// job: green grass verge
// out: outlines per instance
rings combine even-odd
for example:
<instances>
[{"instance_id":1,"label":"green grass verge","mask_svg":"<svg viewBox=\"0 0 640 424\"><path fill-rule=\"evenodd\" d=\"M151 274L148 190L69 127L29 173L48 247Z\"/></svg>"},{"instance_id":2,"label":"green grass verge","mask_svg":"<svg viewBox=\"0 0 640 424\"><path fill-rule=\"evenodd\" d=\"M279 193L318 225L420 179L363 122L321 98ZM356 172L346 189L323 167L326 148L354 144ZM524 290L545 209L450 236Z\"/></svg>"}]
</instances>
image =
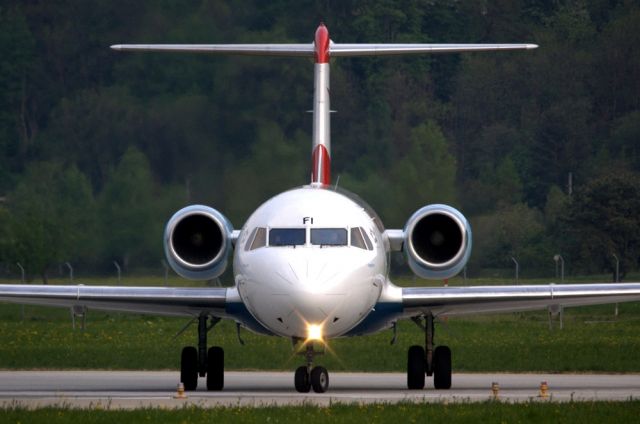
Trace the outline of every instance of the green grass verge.
<instances>
[{"instance_id":1,"label":"green grass verge","mask_svg":"<svg viewBox=\"0 0 640 424\"><path fill-rule=\"evenodd\" d=\"M566 309L563 330L558 330L556 321L550 331L546 313L522 313L453 318L436 326L436 342L452 347L454 372L506 371L511 372L640 372L640 303L620 304L620 314L616 321L613 316L613 305ZM30 306L25 307L25 320L21 321L21 305L0 304L0 369L64 368L97 369L178 369L181 346L197 343L195 325L174 340L174 336L188 321L184 319L89 311L86 331L72 330L69 310ZM401 322L398 327L398 343L390 346L391 331L371 336L332 340L325 355L316 360L333 371L404 371L406 364L406 351L411 344L423 344L423 335L412 322ZM258 336L243 330L244 347L237 342L234 323L223 321L210 334L210 342L225 347L226 369L293 370L303 359L292 352L291 341L282 338Z\"/></svg>"},{"instance_id":2,"label":"green grass verge","mask_svg":"<svg viewBox=\"0 0 640 424\"><path fill-rule=\"evenodd\" d=\"M185 408L176 410L146 409L127 411L74 410L62 408L45 408L31 411L18 408L0 410L0 421L7 423L82 423L86 424L99 423L159 422L166 423L230 422L237 423L363 423L398 422L459 423L552 422L556 423L569 422L591 423L614 422L635 422L640 414L640 401L628 402L540 403L507 404L498 402L443 404L411 404L351 406L339 405L324 408L311 406L250 408Z\"/></svg>"}]
</instances>

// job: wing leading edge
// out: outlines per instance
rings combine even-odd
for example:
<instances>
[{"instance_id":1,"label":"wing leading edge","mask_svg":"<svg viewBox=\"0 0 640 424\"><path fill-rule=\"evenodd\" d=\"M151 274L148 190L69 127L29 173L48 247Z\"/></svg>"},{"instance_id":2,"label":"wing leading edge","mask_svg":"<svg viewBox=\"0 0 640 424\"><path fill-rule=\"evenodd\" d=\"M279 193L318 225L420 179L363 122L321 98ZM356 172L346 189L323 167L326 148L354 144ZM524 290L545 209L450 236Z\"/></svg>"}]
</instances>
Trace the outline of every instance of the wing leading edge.
<instances>
[{"instance_id":1,"label":"wing leading edge","mask_svg":"<svg viewBox=\"0 0 640 424\"><path fill-rule=\"evenodd\" d=\"M403 316L415 316L431 313L435 315L458 315L484 313L511 312L538 310L556 306L581 306L634 301L640 301L640 283L600 283L596 284L564 284L501 286L453 287L442 288L428 287L414 287L402 288Z\"/></svg>"},{"instance_id":2,"label":"wing leading edge","mask_svg":"<svg viewBox=\"0 0 640 424\"><path fill-rule=\"evenodd\" d=\"M0 301L15 303L65 307L86 307L91 309L108 310L139 313L150 313L158 315L191 316L206 313L220 317L227 317L226 308L233 295L233 289L223 288L184 288L162 287L135 287L68 285L61 286L49 285L0 285Z\"/></svg>"}]
</instances>

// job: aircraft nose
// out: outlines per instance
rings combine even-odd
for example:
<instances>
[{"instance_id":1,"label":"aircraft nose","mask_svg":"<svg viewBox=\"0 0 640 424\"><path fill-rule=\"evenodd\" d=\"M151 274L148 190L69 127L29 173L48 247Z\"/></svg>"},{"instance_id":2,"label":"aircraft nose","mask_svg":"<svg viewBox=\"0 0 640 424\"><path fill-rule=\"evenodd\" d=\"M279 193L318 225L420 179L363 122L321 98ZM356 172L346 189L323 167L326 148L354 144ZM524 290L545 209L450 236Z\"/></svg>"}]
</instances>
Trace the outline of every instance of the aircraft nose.
<instances>
[{"instance_id":1,"label":"aircraft nose","mask_svg":"<svg viewBox=\"0 0 640 424\"><path fill-rule=\"evenodd\" d=\"M240 281L238 286L244 302L257 320L276 334L291 337L307 338L319 332L321 337L325 339L339 336L349 330L369 313L377 300L385 277L375 273L375 268L369 266L368 262L356 263L342 251L323 251L307 252L302 249L290 250L287 255L281 254L270 258L269 266L262 269L266 272L253 272Z\"/></svg>"},{"instance_id":2,"label":"aircraft nose","mask_svg":"<svg viewBox=\"0 0 640 424\"><path fill-rule=\"evenodd\" d=\"M325 263L314 268L312 264L306 263L289 264L295 276L295 287L290 296L291 305L295 315L299 320L299 325L315 324L319 325L333 319L333 315L339 309L345 298L346 292L346 277L331 264Z\"/></svg>"},{"instance_id":3,"label":"aircraft nose","mask_svg":"<svg viewBox=\"0 0 640 424\"><path fill-rule=\"evenodd\" d=\"M327 263L323 272L308 278L300 278L298 282L298 288L290 297L292 312L290 323L299 337L312 338L317 338L318 332L321 338L329 338L337 336L348 330L359 321L371 310L379 295L382 286L381 282L375 279L368 268L361 269L347 268L349 272Z\"/></svg>"},{"instance_id":4,"label":"aircraft nose","mask_svg":"<svg viewBox=\"0 0 640 424\"><path fill-rule=\"evenodd\" d=\"M328 294L311 292L299 292L291 296L291 302L294 312L303 322L319 324L332 318L340 307L345 298L345 294L339 293Z\"/></svg>"}]
</instances>

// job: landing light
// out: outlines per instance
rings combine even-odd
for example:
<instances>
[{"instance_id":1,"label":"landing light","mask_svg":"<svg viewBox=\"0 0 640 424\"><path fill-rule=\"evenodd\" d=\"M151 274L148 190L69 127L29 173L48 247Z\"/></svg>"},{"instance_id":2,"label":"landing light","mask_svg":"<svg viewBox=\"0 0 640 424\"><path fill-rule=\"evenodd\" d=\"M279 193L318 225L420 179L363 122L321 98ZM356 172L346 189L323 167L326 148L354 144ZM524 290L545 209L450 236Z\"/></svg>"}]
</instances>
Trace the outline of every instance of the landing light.
<instances>
[{"instance_id":1,"label":"landing light","mask_svg":"<svg viewBox=\"0 0 640 424\"><path fill-rule=\"evenodd\" d=\"M312 341L316 340L318 341L322 341L322 325L316 324L307 324L307 339L308 341Z\"/></svg>"}]
</instances>

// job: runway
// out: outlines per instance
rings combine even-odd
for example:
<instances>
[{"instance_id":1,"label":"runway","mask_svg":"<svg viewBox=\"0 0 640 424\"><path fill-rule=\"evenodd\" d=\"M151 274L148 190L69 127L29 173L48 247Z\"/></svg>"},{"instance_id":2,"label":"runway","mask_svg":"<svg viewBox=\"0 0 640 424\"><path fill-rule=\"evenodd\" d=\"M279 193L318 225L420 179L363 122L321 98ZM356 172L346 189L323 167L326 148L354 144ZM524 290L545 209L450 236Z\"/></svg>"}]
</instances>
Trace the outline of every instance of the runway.
<instances>
[{"instance_id":1,"label":"runway","mask_svg":"<svg viewBox=\"0 0 640 424\"><path fill-rule=\"evenodd\" d=\"M499 384L498 400L511 402L544 401L627 400L640 398L640 375L556 374L453 374L452 390L435 391L430 381L424 390L412 391L406 389L406 375L401 373L330 373L330 390L323 394L311 393L305 394L297 393L293 387L293 372L226 372L225 377L225 389L220 392L208 392L203 389L205 379L200 379L198 391L186 393L187 399L175 399L178 373L173 371L0 371L0 405L4 406L17 404L32 408L54 405L84 408L125 409L144 407L178 408L189 404L203 407L228 406L302 405L307 404L326 406L338 403L457 402L484 401L494 398L491 389L492 381ZM541 381L547 381L549 398L539 397Z\"/></svg>"}]
</instances>

